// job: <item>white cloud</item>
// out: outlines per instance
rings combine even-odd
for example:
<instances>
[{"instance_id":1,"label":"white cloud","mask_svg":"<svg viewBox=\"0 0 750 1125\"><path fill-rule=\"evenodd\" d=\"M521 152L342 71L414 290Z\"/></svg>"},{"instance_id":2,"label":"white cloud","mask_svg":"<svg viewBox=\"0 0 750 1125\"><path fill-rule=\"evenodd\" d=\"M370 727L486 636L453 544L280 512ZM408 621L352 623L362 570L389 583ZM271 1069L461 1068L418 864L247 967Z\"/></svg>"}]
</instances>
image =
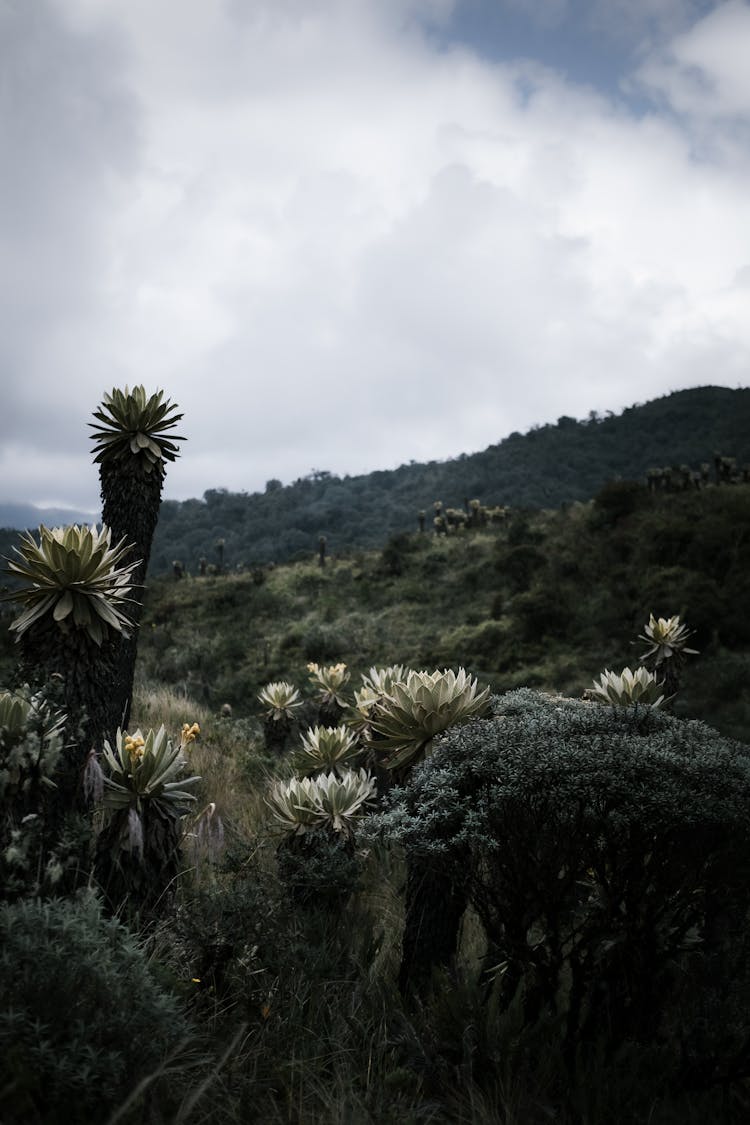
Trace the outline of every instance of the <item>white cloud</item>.
<instances>
[{"instance_id":1,"label":"white cloud","mask_svg":"<svg viewBox=\"0 0 750 1125\"><path fill-rule=\"evenodd\" d=\"M750 4L742 0L727 0L674 38L669 44L646 59L640 69L638 77L645 86L662 95L674 110L700 118L740 118L750 123L750 67L747 62L750 45Z\"/></svg>"},{"instance_id":2,"label":"white cloud","mask_svg":"<svg viewBox=\"0 0 750 1125\"><path fill-rule=\"evenodd\" d=\"M642 401L675 387L746 379L750 340L744 308L750 212L741 150L728 142L720 158L696 160L690 128L670 117L638 115L533 63L491 64L465 50L436 49L423 21L448 21L452 5L442 0L272 0L214 5L148 1L60 0L35 21L13 5L15 93L2 113L13 126L14 219L0 217L2 236L13 251L4 280L17 310L0 342L0 358L12 373L8 431L22 448L1 463L11 499L50 495L43 474L67 487L71 503L94 502L99 489L87 455L86 422L104 390L129 381L161 386L185 410L183 457L168 472L167 495L200 495L207 487L260 488L270 476L289 481L314 466L351 473L476 450L534 422ZM704 66L718 67L710 21L692 29ZM716 18L742 20L748 5L729 4ZM676 38L669 59L687 58L684 37Z\"/></svg>"}]
</instances>

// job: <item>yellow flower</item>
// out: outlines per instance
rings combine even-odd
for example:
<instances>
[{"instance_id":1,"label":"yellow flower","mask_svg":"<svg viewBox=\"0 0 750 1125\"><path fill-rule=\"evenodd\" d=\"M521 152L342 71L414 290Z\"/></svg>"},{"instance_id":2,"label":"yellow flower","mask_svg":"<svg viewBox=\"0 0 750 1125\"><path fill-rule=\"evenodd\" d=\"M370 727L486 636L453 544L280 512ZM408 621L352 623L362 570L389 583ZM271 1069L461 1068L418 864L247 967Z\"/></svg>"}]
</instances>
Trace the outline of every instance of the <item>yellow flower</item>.
<instances>
[{"instance_id":1,"label":"yellow flower","mask_svg":"<svg viewBox=\"0 0 750 1125\"><path fill-rule=\"evenodd\" d=\"M200 732L200 728L198 723L194 723L191 725L184 723L182 727L181 736L181 745L184 747L192 743Z\"/></svg>"},{"instance_id":2,"label":"yellow flower","mask_svg":"<svg viewBox=\"0 0 750 1125\"><path fill-rule=\"evenodd\" d=\"M127 735L125 738L125 750L129 756L133 765L142 760L144 755L145 750L144 738L140 735L133 736Z\"/></svg>"}]
</instances>

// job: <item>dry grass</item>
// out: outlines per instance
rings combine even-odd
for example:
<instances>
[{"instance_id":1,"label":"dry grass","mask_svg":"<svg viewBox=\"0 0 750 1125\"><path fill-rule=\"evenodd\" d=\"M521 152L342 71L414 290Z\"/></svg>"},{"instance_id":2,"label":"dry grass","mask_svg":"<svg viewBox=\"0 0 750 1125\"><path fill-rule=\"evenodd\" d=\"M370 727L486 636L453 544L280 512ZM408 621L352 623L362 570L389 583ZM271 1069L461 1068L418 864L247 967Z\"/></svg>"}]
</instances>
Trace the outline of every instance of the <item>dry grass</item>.
<instances>
[{"instance_id":1,"label":"dry grass","mask_svg":"<svg viewBox=\"0 0 750 1125\"><path fill-rule=\"evenodd\" d=\"M261 744L252 731L248 732L246 723L233 722L230 718L219 717L205 707L165 686L154 687L142 684L137 686L134 694L132 727L157 728L163 724L174 737L178 736L183 724L198 722L201 734L189 749L191 769L203 779L197 790L196 818L200 816L210 803L214 803L226 831L234 838L250 840L264 833L268 817L264 799L265 786Z\"/></svg>"},{"instance_id":2,"label":"dry grass","mask_svg":"<svg viewBox=\"0 0 750 1125\"><path fill-rule=\"evenodd\" d=\"M188 697L164 685L154 686L136 682L133 699L131 722L131 728L139 727L143 729L154 728L164 725L168 732L176 736L185 722L189 723L198 722L202 731L209 722L211 714L207 709Z\"/></svg>"}]
</instances>

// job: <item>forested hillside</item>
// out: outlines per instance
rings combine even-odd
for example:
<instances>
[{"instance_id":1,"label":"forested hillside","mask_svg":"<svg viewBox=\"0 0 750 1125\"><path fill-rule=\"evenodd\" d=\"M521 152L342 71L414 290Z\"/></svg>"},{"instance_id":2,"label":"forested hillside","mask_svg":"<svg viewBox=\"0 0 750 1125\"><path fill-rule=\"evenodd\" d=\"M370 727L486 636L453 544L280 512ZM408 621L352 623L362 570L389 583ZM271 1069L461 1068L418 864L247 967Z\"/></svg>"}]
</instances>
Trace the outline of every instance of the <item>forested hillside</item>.
<instances>
[{"instance_id":1,"label":"forested hillside","mask_svg":"<svg viewBox=\"0 0 750 1125\"><path fill-rule=\"evenodd\" d=\"M393 533L416 530L420 510L431 527L434 501L460 509L468 499L479 498L484 504L528 508L554 508L565 502L590 499L606 481L618 478L644 480L649 467L711 464L716 453L734 457L739 466L750 460L750 390L707 387L675 393L625 410L621 415L591 416L582 422L565 416L555 423L512 435L482 452L446 461L404 465L394 470L341 478L320 470L287 486L271 479L264 493L244 494L211 488L200 499L163 503L152 555L151 574L169 572L175 559L194 574L202 557L207 565L246 566L316 554L320 535L325 537L329 554L350 547L380 547Z\"/></svg>"},{"instance_id":2,"label":"forested hillside","mask_svg":"<svg viewBox=\"0 0 750 1125\"><path fill-rule=\"evenodd\" d=\"M348 552L321 567L314 561L261 568L249 573L153 581L149 588L139 652L140 673L149 681L160 681L214 709L228 702L242 715L259 714L257 691L269 680L305 681L307 661L345 662L356 674L375 664L397 663L417 668L465 666L498 691L529 685L579 697L600 670L637 664L636 638L652 613L661 616L682 615L692 629L699 656L690 658L676 706L680 715L704 719L728 735L747 740L750 734L750 700L746 693L750 663L750 484L710 486L698 491L672 494L649 492L645 485L613 482L601 489L593 501L546 512L515 512L503 525L445 535L415 532L393 536L381 550Z\"/></svg>"}]
</instances>

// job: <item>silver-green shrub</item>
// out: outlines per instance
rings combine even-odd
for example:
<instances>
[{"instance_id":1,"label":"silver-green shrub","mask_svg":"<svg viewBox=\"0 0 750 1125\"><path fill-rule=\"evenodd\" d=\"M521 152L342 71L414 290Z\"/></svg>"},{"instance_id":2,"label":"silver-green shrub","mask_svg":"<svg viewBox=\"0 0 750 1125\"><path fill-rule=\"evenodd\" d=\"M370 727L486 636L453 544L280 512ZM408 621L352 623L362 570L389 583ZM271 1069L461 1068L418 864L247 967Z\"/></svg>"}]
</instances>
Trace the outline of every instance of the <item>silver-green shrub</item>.
<instances>
[{"instance_id":1,"label":"silver-green shrub","mask_svg":"<svg viewBox=\"0 0 750 1125\"><path fill-rule=\"evenodd\" d=\"M581 1042L605 1039L612 1046L628 1038L651 1042L666 1037L677 1044L675 1066L705 1066L716 1078L746 1064L743 1045L750 1041L750 1003L737 1018L737 989L750 1001L750 972L742 968L750 951L745 921L750 870L750 748L725 739L701 723L680 721L652 709L642 714L521 690L493 700L493 716L449 731L436 741L433 755L415 770L409 786L389 793L385 810L369 819L369 831L399 841L440 871L462 881L487 933L487 967L501 980L504 1003L522 1002L527 1022L543 1014L560 1020L570 1058ZM687 1005L692 1023L682 1029ZM701 1026L701 1046L691 1034Z\"/></svg>"},{"instance_id":2,"label":"silver-green shrub","mask_svg":"<svg viewBox=\"0 0 750 1125\"><path fill-rule=\"evenodd\" d=\"M48 800L55 788L54 778L62 752L64 716L50 708L41 695L26 687L11 691L0 691L0 807L2 811L0 822L0 898L11 900L26 893L39 893L43 886L53 886L62 874L62 861L45 838L45 818Z\"/></svg>"}]
</instances>

